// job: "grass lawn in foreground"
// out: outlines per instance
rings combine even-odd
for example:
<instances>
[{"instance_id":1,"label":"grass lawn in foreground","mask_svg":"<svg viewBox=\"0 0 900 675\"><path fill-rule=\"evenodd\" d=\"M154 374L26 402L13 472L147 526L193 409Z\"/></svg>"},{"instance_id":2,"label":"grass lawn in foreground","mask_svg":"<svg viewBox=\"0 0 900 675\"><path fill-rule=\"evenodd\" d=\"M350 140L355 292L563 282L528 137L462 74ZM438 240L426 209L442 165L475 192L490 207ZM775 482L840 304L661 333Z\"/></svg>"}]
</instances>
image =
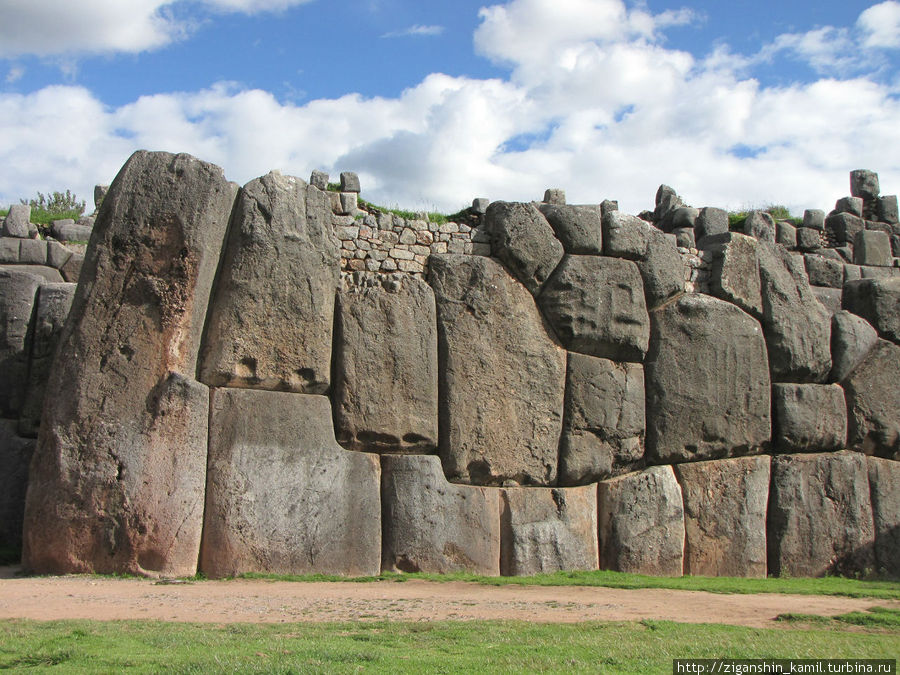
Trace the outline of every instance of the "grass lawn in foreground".
<instances>
[{"instance_id":1,"label":"grass lawn in foreground","mask_svg":"<svg viewBox=\"0 0 900 675\"><path fill-rule=\"evenodd\" d=\"M900 658L900 631L894 628L844 630L834 627L759 629L717 625L694 625L660 621L565 624L535 624L522 622L320 623L206 625L151 622L33 621L13 620L0 622L0 668L36 672L114 672L127 668L131 672L202 673L213 672L270 673L325 672L329 673L512 672L636 672L672 672L672 658Z\"/></svg>"}]
</instances>

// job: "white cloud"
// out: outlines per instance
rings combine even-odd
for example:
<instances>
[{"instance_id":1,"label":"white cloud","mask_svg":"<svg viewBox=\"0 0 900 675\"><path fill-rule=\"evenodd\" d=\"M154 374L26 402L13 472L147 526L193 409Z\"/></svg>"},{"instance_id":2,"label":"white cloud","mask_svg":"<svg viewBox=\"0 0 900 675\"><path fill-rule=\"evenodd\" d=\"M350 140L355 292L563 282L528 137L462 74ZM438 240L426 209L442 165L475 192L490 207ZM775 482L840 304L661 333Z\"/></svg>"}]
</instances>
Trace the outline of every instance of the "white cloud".
<instances>
[{"instance_id":1,"label":"white cloud","mask_svg":"<svg viewBox=\"0 0 900 675\"><path fill-rule=\"evenodd\" d=\"M417 24L402 30L389 32L379 36L382 38L391 38L413 36L436 36L443 33L445 27L438 25L419 25Z\"/></svg>"},{"instance_id":2,"label":"white cloud","mask_svg":"<svg viewBox=\"0 0 900 675\"><path fill-rule=\"evenodd\" d=\"M25 73L25 69L20 66L12 66L9 70L6 76L5 80L7 84L12 84L19 80L23 77Z\"/></svg>"},{"instance_id":3,"label":"white cloud","mask_svg":"<svg viewBox=\"0 0 900 675\"><path fill-rule=\"evenodd\" d=\"M867 9L861 14L857 22L857 27L866 35L863 41L864 47L875 48L900 48L900 3L895 0L888 0Z\"/></svg>"}]
</instances>

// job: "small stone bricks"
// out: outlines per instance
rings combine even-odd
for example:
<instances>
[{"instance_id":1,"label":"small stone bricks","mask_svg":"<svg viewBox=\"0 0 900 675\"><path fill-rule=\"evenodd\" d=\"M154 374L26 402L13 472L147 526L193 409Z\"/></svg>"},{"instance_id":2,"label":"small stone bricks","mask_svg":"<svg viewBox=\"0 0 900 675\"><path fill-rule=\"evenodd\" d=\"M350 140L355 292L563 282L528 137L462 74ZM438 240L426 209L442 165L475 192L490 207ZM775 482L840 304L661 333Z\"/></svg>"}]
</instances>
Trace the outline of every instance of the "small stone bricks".
<instances>
[{"instance_id":1,"label":"small stone bricks","mask_svg":"<svg viewBox=\"0 0 900 675\"><path fill-rule=\"evenodd\" d=\"M682 492L671 466L655 466L641 472L629 474L598 483L600 558L600 569L660 576L681 576L683 572L685 530Z\"/></svg>"},{"instance_id":2,"label":"small stone bricks","mask_svg":"<svg viewBox=\"0 0 900 675\"><path fill-rule=\"evenodd\" d=\"M875 531L875 555L878 574L894 578L900 578L900 462L874 457L867 457L869 483Z\"/></svg>"},{"instance_id":3,"label":"small stone bricks","mask_svg":"<svg viewBox=\"0 0 900 675\"><path fill-rule=\"evenodd\" d=\"M595 480L608 478L640 468L643 457L643 442L645 431L645 411L644 374L642 365L630 363L620 363L576 353L569 352L563 430L560 445L559 481L561 485L582 485Z\"/></svg>"},{"instance_id":4,"label":"small stone bricks","mask_svg":"<svg viewBox=\"0 0 900 675\"><path fill-rule=\"evenodd\" d=\"M438 457L413 455L386 455L382 457L382 483L381 494L384 532L383 536L382 571L440 573L463 572L492 576L500 575L500 498L498 489L457 485L446 482Z\"/></svg>"},{"instance_id":5,"label":"small stone bricks","mask_svg":"<svg viewBox=\"0 0 900 675\"><path fill-rule=\"evenodd\" d=\"M643 282L638 268L634 262L608 257L566 255L546 284L538 300L538 304L564 346L571 350L613 360L640 362L646 352L649 335L649 319L644 302Z\"/></svg>"},{"instance_id":6,"label":"small stone bricks","mask_svg":"<svg viewBox=\"0 0 900 675\"><path fill-rule=\"evenodd\" d=\"M671 463L757 453L767 446L771 434L770 411L770 384L765 343L759 323L732 304L707 296L688 294L652 313L650 348L645 363L646 407L646 455L651 462Z\"/></svg>"},{"instance_id":7,"label":"small stone bricks","mask_svg":"<svg viewBox=\"0 0 900 675\"><path fill-rule=\"evenodd\" d=\"M866 575L875 569L874 543L875 539L866 457L859 453L840 452L823 454L777 456L772 459L768 520L768 572L776 576L813 577L835 574L850 576Z\"/></svg>"},{"instance_id":8,"label":"small stone bricks","mask_svg":"<svg viewBox=\"0 0 900 675\"><path fill-rule=\"evenodd\" d=\"M863 230L856 233L854 240L854 263L858 265L864 265L884 267L891 267L893 263L890 236L884 232L872 230Z\"/></svg>"},{"instance_id":9,"label":"small stone bricks","mask_svg":"<svg viewBox=\"0 0 900 675\"><path fill-rule=\"evenodd\" d=\"M500 490L501 506L500 573L505 576L516 576L563 571L598 569L597 485L593 484L575 488L504 488Z\"/></svg>"},{"instance_id":10,"label":"small stone bricks","mask_svg":"<svg viewBox=\"0 0 900 675\"><path fill-rule=\"evenodd\" d=\"M333 437L330 402L323 396L240 389L217 389L212 392L206 502L200 570L210 577L234 576L243 573L375 575L380 571L381 543L380 472L379 456L342 450Z\"/></svg>"},{"instance_id":11,"label":"small stone bricks","mask_svg":"<svg viewBox=\"0 0 900 675\"><path fill-rule=\"evenodd\" d=\"M838 450L846 447L847 431L847 411L843 389L839 385L797 384L775 383L772 390L773 424L773 443L778 452L816 452Z\"/></svg>"},{"instance_id":12,"label":"small stone bricks","mask_svg":"<svg viewBox=\"0 0 900 675\"><path fill-rule=\"evenodd\" d=\"M873 278L847 282L844 286L843 308L867 320L878 332L881 337L900 345L900 277L893 278Z\"/></svg>"},{"instance_id":13,"label":"small stone bricks","mask_svg":"<svg viewBox=\"0 0 900 675\"><path fill-rule=\"evenodd\" d=\"M679 464L674 467L683 495L686 537L685 546L684 573L691 575L747 577L767 577L766 519L770 473L770 457L761 456Z\"/></svg>"},{"instance_id":14,"label":"small stone bricks","mask_svg":"<svg viewBox=\"0 0 900 675\"><path fill-rule=\"evenodd\" d=\"M848 445L865 453L896 460L900 459L900 417L897 413L900 408L900 389L897 385L900 380L900 347L884 340L879 340L863 360L843 381L848 409Z\"/></svg>"},{"instance_id":15,"label":"small stone bricks","mask_svg":"<svg viewBox=\"0 0 900 675\"><path fill-rule=\"evenodd\" d=\"M504 202L493 202L487 209L485 220L486 229L491 233L492 252L532 294L537 295L563 256L563 246L556 238L550 225L538 209L531 204Z\"/></svg>"}]
</instances>

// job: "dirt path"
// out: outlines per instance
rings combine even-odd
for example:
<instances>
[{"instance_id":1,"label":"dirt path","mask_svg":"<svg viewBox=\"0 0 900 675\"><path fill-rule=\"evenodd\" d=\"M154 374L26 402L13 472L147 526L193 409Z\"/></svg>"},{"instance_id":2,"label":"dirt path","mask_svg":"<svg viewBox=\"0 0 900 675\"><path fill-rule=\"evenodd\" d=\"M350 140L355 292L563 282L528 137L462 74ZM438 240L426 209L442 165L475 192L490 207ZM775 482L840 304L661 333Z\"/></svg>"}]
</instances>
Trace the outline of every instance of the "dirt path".
<instances>
[{"instance_id":1,"label":"dirt path","mask_svg":"<svg viewBox=\"0 0 900 675\"><path fill-rule=\"evenodd\" d=\"M770 594L728 595L676 590L625 590L589 587L558 587L486 586L462 582L439 583L422 581L353 583L300 583L253 580L210 581L165 585L150 580L99 578L76 576L31 578L16 578L12 568L0 569L0 618L121 620L132 619L220 623L263 622L390 620L416 621L439 620L508 619L542 622L660 619L692 623L710 622L759 627L778 626L773 617L784 612L832 615L879 605L900 607L898 601Z\"/></svg>"}]
</instances>

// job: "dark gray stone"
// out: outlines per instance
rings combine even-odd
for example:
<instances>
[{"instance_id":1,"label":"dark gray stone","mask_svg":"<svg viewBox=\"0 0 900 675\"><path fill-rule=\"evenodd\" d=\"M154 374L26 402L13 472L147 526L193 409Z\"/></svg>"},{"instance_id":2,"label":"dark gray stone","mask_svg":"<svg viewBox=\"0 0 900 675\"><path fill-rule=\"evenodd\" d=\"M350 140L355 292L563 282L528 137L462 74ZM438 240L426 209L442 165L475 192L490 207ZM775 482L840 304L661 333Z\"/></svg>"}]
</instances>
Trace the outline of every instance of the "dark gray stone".
<instances>
[{"instance_id":1,"label":"dark gray stone","mask_svg":"<svg viewBox=\"0 0 900 675\"><path fill-rule=\"evenodd\" d=\"M805 268L810 284L814 286L821 286L840 289L843 285L844 277L844 265L837 261L815 254L807 254L803 256Z\"/></svg>"},{"instance_id":2,"label":"dark gray stone","mask_svg":"<svg viewBox=\"0 0 900 675\"><path fill-rule=\"evenodd\" d=\"M95 211L99 210L102 203L109 191L110 187L109 185L95 185L93 195L95 207Z\"/></svg>"},{"instance_id":3,"label":"dark gray stone","mask_svg":"<svg viewBox=\"0 0 900 675\"><path fill-rule=\"evenodd\" d=\"M747 216L743 226L744 234L751 236L761 241L775 242L775 222L771 215L763 211L751 211Z\"/></svg>"},{"instance_id":4,"label":"dark gray stone","mask_svg":"<svg viewBox=\"0 0 900 675\"><path fill-rule=\"evenodd\" d=\"M808 209L804 211L802 227L811 228L819 230L823 230L824 228L825 215L824 211L816 209Z\"/></svg>"},{"instance_id":5,"label":"dark gray stone","mask_svg":"<svg viewBox=\"0 0 900 675\"><path fill-rule=\"evenodd\" d=\"M877 214L880 221L889 224L896 225L900 220L898 217L898 199L896 195L881 196L878 200Z\"/></svg>"},{"instance_id":6,"label":"dark gray stone","mask_svg":"<svg viewBox=\"0 0 900 675\"><path fill-rule=\"evenodd\" d=\"M430 278L435 294L438 322L440 451L445 471L451 480L467 483L498 484L511 479L521 484L550 485L556 480L558 445L561 430L566 367L566 351L554 342L531 295L495 259L465 255L431 255Z\"/></svg>"},{"instance_id":7,"label":"dark gray stone","mask_svg":"<svg viewBox=\"0 0 900 675\"><path fill-rule=\"evenodd\" d=\"M646 255L651 232L654 228L646 222L634 216L618 211L613 211L604 215L602 221L604 251L605 255L633 260L643 259Z\"/></svg>"},{"instance_id":8,"label":"dark gray stone","mask_svg":"<svg viewBox=\"0 0 900 675\"><path fill-rule=\"evenodd\" d=\"M58 342L75 294L75 284L67 283L46 283L39 286L33 325L31 331L31 345L27 385L19 423L19 433L23 436L33 437L37 435L44 403L44 393Z\"/></svg>"},{"instance_id":9,"label":"dark gray stone","mask_svg":"<svg viewBox=\"0 0 900 675\"><path fill-rule=\"evenodd\" d=\"M621 363L570 352L568 360L564 420L560 448L559 481L561 485L580 485L622 474L640 468L643 458L643 443L645 431L644 374L641 364Z\"/></svg>"},{"instance_id":10,"label":"dark gray stone","mask_svg":"<svg viewBox=\"0 0 900 675\"><path fill-rule=\"evenodd\" d=\"M196 572L203 518L209 398L208 389L193 380L209 297L236 188L225 180L221 169L188 156L140 151L133 155L118 174L100 211L82 277L60 339L60 352L71 356L56 361L46 388L55 394L47 397L26 505L23 560L26 568L37 573L84 572L191 575Z\"/></svg>"},{"instance_id":11,"label":"dark gray stone","mask_svg":"<svg viewBox=\"0 0 900 675\"><path fill-rule=\"evenodd\" d=\"M684 560L684 574L699 576L767 577L766 522L770 473L770 457L762 456L678 464L674 469L683 494L686 537Z\"/></svg>"},{"instance_id":12,"label":"dark gray stone","mask_svg":"<svg viewBox=\"0 0 900 675\"><path fill-rule=\"evenodd\" d=\"M683 572L685 530L682 492L671 466L655 466L638 473L633 473L600 482L598 490L600 553L600 568L624 572L658 576L681 576Z\"/></svg>"},{"instance_id":13,"label":"dark gray stone","mask_svg":"<svg viewBox=\"0 0 900 675\"><path fill-rule=\"evenodd\" d=\"M864 230L856 233L854 241L854 264L861 265L883 267L891 267L893 263L890 236L882 231Z\"/></svg>"},{"instance_id":14,"label":"dark gray stone","mask_svg":"<svg viewBox=\"0 0 900 675\"><path fill-rule=\"evenodd\" d=\"M637 263L643 282L644 291L647 307L652 309L666 302L684 292L684 277L685 273L683 260L677 249L677 243L672 235L667 235L655 229L650 232L647 244L646 254Z\"/></svg>"},{"instance_id":15,"label":"dark gray stone","mask_svg":"<svg viewBox=\"0 0 900 675\"><path fill-rule=\"evenodd\" d=\"M857 233L865 229L865 223L860 217L845 213L839 213L835 214L830 214L825 220L825 229L838 244L854 243L853 242Z\"/></svg>"},{"instance_id":16,"label":"dark gray stone","mask_svg":"<svg viewBox=\"0 0 900 675\"><path fill-rule=\"evenodd\" d=\"M848 409L848 446L867 453L900 461L900 389L897 385L900 380L900 347L880 339L863 360L843 381Z\"/></svg>"},{"instance_id":17,"label":"dark gray stone","mask_svg":"<svg viewBox=\"0 0 900 675\"><path fill-rule=\"evenodd\" d=\"M879 195L880 189L878 175L877 173L869 170L860 169L851 171L850 176L851 194L855 197L859 197L865 200L869 200L876 199Z\"/></svg>"},{"instance_id":18,"label":"dark gray stone","mask_svg":"<svg viewBox=\"0 0 900 675\"><path fill-rule=\"evenodd\" d=\"M361 188L359 178L357 174L353 172L342 172L340 175L340 193L357 193L361 192Z\"/></svg>"},{"instance_id":19,"label":"dark gray stone","mask_svg":"<svg viewBox=\"0 0 900 675\"><path fill-rule=\"evenodd\" d=\"M821 231L810 228L799 227L796 233L796 248L801 251L807 252L816 250L822 248L822 244Z\"/></svg>"},{"instance_id":20,"label":"dark gray stone","mask_svg":"<svg viewBox=\"0 0 900 675\"><path fill-rule=\"evenodd\" d=\"M878 333L867 321L845 309L834 313L832 320L832 326L831 347L833 363L829 381L842 382L866 356L878 341Z\"/></svg>"},{"instance_id":21,"label":"dark gray stone","mask_svg":"<svg viewBox=\"0 0 900 675\"><path fill-rule=\"evenodd\" d=\"M878 574L900 579L900 462L868 456L867 460L869 483L875 533L875 555Z\"/></svg>"},{"instance_id":22,"label":"dark gray stone","mask_svg":"<svg viewBox=\"0 0 900 675\"><path fill-rule=\"evenodd\" d=\"M19 263L26 265L34 265L43 266L47 265L47 242L42 240L32 239L24 239L20 241Z\"/></svg>"},{"instance_id":23,"label":"dark gray stone","mask_svg":"<svg viewBox=\"0 0 900 675\"><path fill-rule=\"evenodd\" d=\"M847 409L843 390L839 385L799 384L775 383L772 392L773 424L773 443L778 452L816 452L838 450L846 447L847 433Z\"/></svg>"},{"instance_id":24,"label":"dark gray stone","mask_svg":"<svg viewBox=\"0 0 900 675\"><path fill-rule=\"evenodd\" d=\"M839 288L835 288L815 286L811 286L811 290L813 294L822 306L828 311L829 315L833 315L836 312L841 310L842 304L842 290Z\"/></svg>"},{"instance_id":25,"label":"dark gray stone","mask_svg":"<svg viewBox=\"0 0 900 675\"><path fill-rule=\"evenodd\" d=\"M320 170L313 170L311 173L309 184L314 187L322 191L326 191L329 180L329 174Z\"/></svg>"},{"instance_id":26,"label":"dark gray stone","mask_svg":"<svg viewBox=\"0 0 900 675\"><path fill-rule=\"evenodd\" d=\"M380 571L381 545L380 473L379 456L346 451L335 443L328 397L277 392L215 388L212 393L209 444L208 475L200 571L210 577L227 577L243 573L375 575Z\"/></svg>"},{"instance_id":27,"label":"dark gray stone","mask_svg":"<svg viewBox=\"0 0 900 675\"><path fill-rule=\"evenodd\" d=\"M676 242L678 247L691 249L696 247L696 245L693 228L679 228L673 231L673 233L676 237Z\"/></svg>"},{"instance_id":28,"label":"dark gray stone","mask_svg":"<svg viewBox=\"0 0 900 675\"><path fill-rule=\"evenodd\" d=\"M449 484L443 475L438 458L433 456L398 456L384 455L382 459L382 519L384 528L383 539L382 566L383 571L439 573L465 572L493 576L500 575L500 498L498 489Z\"/></svg>"},{"instance_id":29,"label":"dark gray stone","mask_svg":"<svg viewBox=\"0 0 900 675\"><path fill-rule=\"evenodd\" d=\"M500 573L505 576L529 575L566 571L598 569L597 485L593 484L575 488L513 488L501 489L501 524Z\"/></svg>"},{"instance_id":30,"label":"dark gray stone","mask_svg":"<svg viewBox=\"0 0 900 675\"><path fill-rule=\"evenodd\" d=\"M767 446L771 434L770 413L770 384L765 345L759 323L733 305L704 295L685 295L677 301L652 312L650 349L645 363L647 431L646 456L653 462L665 463L707 459L759 452Z\"/></svg>"},{"instance_id":31,"label":"dark gray stone","mask_svg":"<svg viewBox=\"0 0 900 675\"><path fill-rule=\"evenodd\" d=\"M700 212L699 209L685 206L674 210L672 214L672 229L694 228Z\"/></svg>"},{"instance_id":32,"label":"dark gray stone","mask_svg":"<svg viewBox=\"0 0 900 675\"><path fill-rule=\"evenodd\" d=\"M838 574L853 576L871 573L875 568L873 518L870 499L866 458L862 453L840 453L777 456L772 459L768 522L768 572L776 576L811 577Z\"/></svg>"},{"instance_id":33,"label":"dark gray stone","mask_svg":"<svg viewBox=\"0 0 900 675\"><path fill-rule=\"evenodd\" d=\"M436 450L438 439L438 384L436 316L433 290L420 278L410 275L378 275L373 284L356 284L346 277L338 297L336 325L333 391L335 430L338 441L347 449L375 452L411 452L425 454Z\"/></svg>"},{"instance_id":34,"label":"dark gray stone","mask_svg":"<svg viewBox=\"0 0 900 675\"><path fill-rule=\"evenodd\" d=\"M600 207L591 205L575 206L570 206L550 204L541 204L540 209L553 229L564 248L566 253L577 254L598 255L602 254L602 238L601 211Z\"/></svg>"},{"instance_id":35,"label":"dark gray stone","mask_svg":"<svg viewBox=\"0 0 900 675\"><path fill-rule=\"evenodd\" d=\"M490 199L486 198L477 198L474 199L471 207L474 212L482 215L486 213L487 209L490 204Z\"/></svg>"},{"instance_id":36,"label":"dark gray stone","mask_svg":"<svg viewBox=\"0 0 900 675\"><path fill-rule=\"evenodd\" d=\"M335 299L340 273L339 241L333 236L324 193L297 178L272 172L247 184L239 193L231 220L228 239L210 307L200 367L200 380L211 386L232 386L322 394L329 388Z\"/></svg>"},{"instance_id":37,"label":"dark gray stone","mask_svg":"<svg viewBox=\"0 0 900 675\"><path fill-rule=\"evenodd\" d=\"M30 330L37 291L43 280L40 276L31 273L18 266L0 267L0 373L0 418L18 418L23 404L27 380L28 364L31 342Z\"/></svg>"},{"instance_id":38,"label":"dark gray stone","mask_svg":"<svg viewBox=\"0 0 900 675\"><path fill-rule=\"evenodd\" d=\"M727 241L709 247L712 257L710 276L710 292L715 296L732 303L757 318L762 317L762 302L760 280L757 258L757 239L736 233L730 233L727 237Z\"/></svg>"},{"instance_id":39,"label":"dark gray stone","mask_svg":"<svg viewBox=\"0 0 900 675\"><path fill-rule=\"evenodd\" d=\"M81 253L74 253L59 267L59 272L61 279L67 282L76 283L79 281L85 258Z\"/></svg>"},{"instance_id":40,"label":"dark gray stone","mask_svg":"<svg viewBox=\"0 0 900 675\"><path fill-rule=\"evenodd\" d=\"M30 237L30 222L31 208L29 205L17 204L11 204L7 215L3 222L3 226L0 230L0 236L26 239Z\"/></svg>"},{"instance_id":41,"label":"dark gray stone","mask_svg":"<svg viewBox=\"0 0 900 675\"><path fill-rule=\"evenodd\" d=\"M841 213L849 213L859 217L863 217L863 199L859 197L844 197L837 200L834 211Z\"/></svg>"},{"instance_id":42,"label":"dark gray stone","mask_svg":"<svg viewBox=\"0 0 900 675\"><path fill-rule=\"evenodd\" d=\"M19 255L21 239L10 237L2 237L0 240L0 264L4 265L8 264L17 265L19 262Z\"/></svg>"},{"instance_id":43,"label":"dark gray stone","mask_svg":"<svg viewBox=\"0 0 900 675\"><path fill-rule=\"evenodd\" d=\"M879 279L865 279L847 282L844 286L843 308L867 320L878 332L882 338L900 344L900 277Z\"/></svg>"},{"instance_id":44,"label":"dark gray stone","mask_svg":"<svg viewBox=\"0 0 900 675\"><path fill-rule=\"evenodd\" d=\"M776 242L790 250L797 248L798 241L797 228L793 224L782 221L778 221L776 224Z\"/></svg>"},{"instance_id":45,"label":"dark gray stone","mask_svg":"<svg viewBox=\"0 0 900 675\"><path fill-rule=\"evenodd\" d=\"M59 270L65 265L74 253L59 242L51 240L47 242L47 265Z\"/></svg>"},{"instance_id":46,"label":"dark gray stone","mask_svg":"<svg viewBox=\"0 0 900 675\"><path fill-rule=\"evenodd\" d=\"M818 301L813 294L801 260L796 259L782 248L760 242L758 250L762 300L762 324L768 350L769 364L773 381L802 382L822 382L831 369L830 346L831 315Z\"/></svg>"},{"instance_id":47,"label":"dark gray stone","mask_svg":"<svg viewBox=\"0 0 900 675\"><path fill-rule=\"evenodd\" d=\"M606 215L606 213L619 210L619 205L617 200L611 200L607 199L602 201L600 205L601 213L601 218Z\"/></svg>"},{"instance_id":48,"label":"dark gray stone","mask_svg":"<svg viewBox=\"0 0 900 675\"><path fill-rule=\"evenodd\" d=\"M700 210L695 226L695 238L698 244L698 247L703 248L704 238L708 236L713 236L727 233L729 229L728 213L722 209L711 207L705 207Z\"/></svg>"},{"instance_id":49,"label":"dark gray stone","mask_svg":"<svg viewBox=\"0 0 900 675\"><path fill-rule=\"evenodd\" d=\"M0 419L0 548L7 551L20 549L22 542L22 526L30 459L34 450L35 440L22 438L16 434L16 421L11 419Z\"/></svg>"},{"instance_id":50,"label":"dark gray stone","mask_svg":"<svg viewBox=\"0 0 900 675\"><path fill-rule=\"evenodd\" d=\"M492 252L528 290L537 295L550 275L563 257L563 246L556 238L550 225L538 209L532 204L501 202L493 202L488 208L485 218L486 229L491 233Z\"/></svg>"},{"instance_id":51,"label":"dark gray stone","mask_svg":"<svg viewBox=\"0 0 900 675\"><path fill-rule=\"evenodd\" d=\"M543 202L547 204L560 205L566 205L566 197L565 190L558 188L547 188L544 193Z\"/></svg>"},{"instance_id":52,"label":"dark gray stone","mask_svg":"<svg viewBox=\"0 0 900 675\"><path fill-rule=\"evenodd\" d=\"M76 242L89 242L93 229L85 225L76 224L69 220L63 220L61 221L54 221L51 228L51 233L56 240L65 242L69 241Z\"/></svg>"},{"instance_id":53,"label":"dark gray stone","mask_svg":"<svg viewBox=\"0 0 900 675\"><path fill-rule=\"evenodd\" d=\"M621 361L641 361L646 352L649 335L649 320L644 300L643 283L637 266L630 261L604 257L567 255L548 281L538 299L538 304L563 345L573 351Z\"/></svg>"}]
</instances>

